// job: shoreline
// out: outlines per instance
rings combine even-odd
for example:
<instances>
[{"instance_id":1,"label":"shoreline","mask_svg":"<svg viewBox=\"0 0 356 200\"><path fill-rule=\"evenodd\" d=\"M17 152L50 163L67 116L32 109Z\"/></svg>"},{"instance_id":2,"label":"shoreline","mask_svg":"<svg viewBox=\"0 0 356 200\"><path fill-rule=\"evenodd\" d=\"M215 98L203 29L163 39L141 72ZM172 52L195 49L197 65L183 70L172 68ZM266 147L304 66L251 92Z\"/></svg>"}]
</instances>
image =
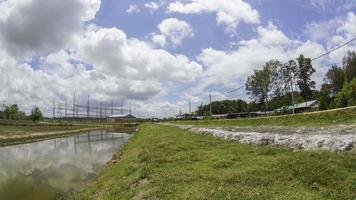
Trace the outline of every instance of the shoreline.
<instances>
[{"instance_id":1,"label":"shoreline","mask_svg":"<svg viewBox=\"0 0 356 200\"><path fill-rule=\"evenodd\" d=\"M29 143L42 141L50 139L57 138L65 136L73 135L86 131L90 131L104 129L103 127L95 127L91 128L85 128L73 130L63 131L57 131L41 133L35 133L28 135L15 135L7 137L5 136L0 136L0 147L10 146L14 145L23 144Z\"/></svg>"}]
</instances>

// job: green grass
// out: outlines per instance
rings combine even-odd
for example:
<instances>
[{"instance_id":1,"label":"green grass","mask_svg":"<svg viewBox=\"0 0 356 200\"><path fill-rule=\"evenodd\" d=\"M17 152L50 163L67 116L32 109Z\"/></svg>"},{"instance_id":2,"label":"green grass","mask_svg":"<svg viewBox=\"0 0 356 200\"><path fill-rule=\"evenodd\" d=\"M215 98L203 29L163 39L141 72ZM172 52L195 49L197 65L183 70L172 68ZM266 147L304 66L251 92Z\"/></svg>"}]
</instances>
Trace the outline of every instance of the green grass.
<instances>
[{"instance_id":1,"label":"green grass","mask_svg":"<svg viewBox=\"0 0 356 200\"><path fill-rule=\"evenodd\" d=\"M348 108L317 112L297 114L293 115L288 115L267 117L236 119L229 120L225 119L215 120L186 121L178 121L175 123L182 124L190 125L213 126L259 126L263 125L268 126L327 126L339 124L356 124L356 106Z\"/></svg>"},{"instance_id":2,"label":"green grass","mask_svg":"<svg viewBox=\"0 0 356 200\"><path fill-rule=\"evenodd\" d=\"M149 124L142 124L138 132L123 149L121 159L117 164L109 167L92 183L78 195L76 199L166 199L356 199L356 155L351 153L335 153L323 151L302 151L294 152L290 150L256 146L230 141L226 141L206 135L199 135L169 126Z\"/></svg>"},{"instance_id":3,"label":"green grass","mask_svg":"<svg viewBox=\"0 0 356 200\"><path fill-rule=\"evenodd\" d=\"M87 128L89 128L92 126L80 125L61 126L49 125L51 126L46 125L36 126L14 126L0 125L0 135L4 136L19 135L27 135L35 133L47 133L61 131L69 131Z\"/></svg>"}]
</instances>

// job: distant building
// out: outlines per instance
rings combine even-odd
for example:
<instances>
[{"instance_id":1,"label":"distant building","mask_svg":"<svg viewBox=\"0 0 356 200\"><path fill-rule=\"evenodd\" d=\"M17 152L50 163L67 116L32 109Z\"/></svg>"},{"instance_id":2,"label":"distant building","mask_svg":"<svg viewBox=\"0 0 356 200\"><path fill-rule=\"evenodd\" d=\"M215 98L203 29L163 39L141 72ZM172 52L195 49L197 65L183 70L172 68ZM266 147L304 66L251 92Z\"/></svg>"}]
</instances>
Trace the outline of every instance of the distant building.
<instances>
[{"instance_id":1,"label":"distant building","mask_svg":"<svg viewBox=\"0 0 356 200\"><path fill-rule=\"evenodd\" d=\"M136 117L130 114L124 114L122 115L112 115L107 118L108 122L126 122L135 121L136 119Z\"/></svg>"},{"instance_id":2,"label":"distant building","mask_svg":"<svg viewBox=\"0 0 356 200\"><path fill-rule=\"evenodd\" d=\"M229 119L242 118L248 118L264 116L271 114L270 112L256 111L254 112L245 112L235 113L231 113L227 114L227 118Z\"/></svg>"},{"instance_id":3,"label":"distant building","mask_svg":"<svg viewBox=\"0 0 356 200\"><path fill-rule=\"evenodd\" d=\"M299 113L306 112L316 111L319 110L319 102L316 100L311 100L313 101L309 101L296 104L288 106L285 106L275 110L275 112L280 113L292 113L293 108L294 106L295 113Z\"/></svg>"}]
</instances>

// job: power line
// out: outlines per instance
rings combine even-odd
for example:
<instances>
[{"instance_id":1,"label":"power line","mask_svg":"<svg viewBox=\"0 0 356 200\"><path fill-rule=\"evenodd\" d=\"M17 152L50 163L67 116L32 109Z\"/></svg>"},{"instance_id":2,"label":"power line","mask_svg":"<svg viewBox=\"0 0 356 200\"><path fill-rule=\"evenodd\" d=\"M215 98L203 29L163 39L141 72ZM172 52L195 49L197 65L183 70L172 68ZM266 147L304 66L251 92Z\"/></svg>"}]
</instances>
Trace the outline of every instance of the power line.
<instances>
[{"instance_id":1,"label":"power line","mask_svg":"<svg viewBox=\"0 0 356 200\"><path fill-rule=\"evenodd\" d=\"M354 41L355 39L356 41L356 37L350 40L345 43L342 44L331 50L327 51L327 52L316 57L311 59L311 61L317 60L318 59L331 53L341 48Z\"/></svg>"}]
</instances>

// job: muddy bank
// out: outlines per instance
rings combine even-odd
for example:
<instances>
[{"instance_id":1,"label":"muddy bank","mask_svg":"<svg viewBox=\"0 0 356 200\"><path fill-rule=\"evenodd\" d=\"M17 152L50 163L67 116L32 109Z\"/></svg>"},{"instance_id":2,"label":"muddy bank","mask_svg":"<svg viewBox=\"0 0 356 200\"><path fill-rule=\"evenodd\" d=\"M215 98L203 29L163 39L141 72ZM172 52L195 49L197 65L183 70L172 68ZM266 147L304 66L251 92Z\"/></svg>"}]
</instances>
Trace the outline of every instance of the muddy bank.
<instances>
[{"instance_id":1,"label":"muddy bank","mask_svg":"<svg viewBox=\"0 0 356 200\"><path fill-rule=\"evenodd\" d=\"M356 152L356 125L347 126L345 125L341 125L330 127L319 128L293 127L258 127L254 128L240 127L228 127L220 128L222 127L207 128L195 126L183 125L174 125L174 126L200 134L206 134L221 138L228 140L235 140L243 143L254 144L264 146L286 147L298 150L326 150L339 152L348 151Z\"/></svg>"},{"instance_id":2,"label":"muddy bank","mask_svg":"<svg viewBox=\"0 0 356 200\"><path fill-rule=\"evenodd\" d=\"M5 146L21 144L46 140L59 137L65 136L82 133L82 132L86 131L99 130L103 128L94 127L96 128L86 128L74 130L62 131L49 132L39 133L32 133L27 135L23 134L21 135L17 135L3 136L5 135L0 136L0 147Z\"/></svg>"}]
</instances>

